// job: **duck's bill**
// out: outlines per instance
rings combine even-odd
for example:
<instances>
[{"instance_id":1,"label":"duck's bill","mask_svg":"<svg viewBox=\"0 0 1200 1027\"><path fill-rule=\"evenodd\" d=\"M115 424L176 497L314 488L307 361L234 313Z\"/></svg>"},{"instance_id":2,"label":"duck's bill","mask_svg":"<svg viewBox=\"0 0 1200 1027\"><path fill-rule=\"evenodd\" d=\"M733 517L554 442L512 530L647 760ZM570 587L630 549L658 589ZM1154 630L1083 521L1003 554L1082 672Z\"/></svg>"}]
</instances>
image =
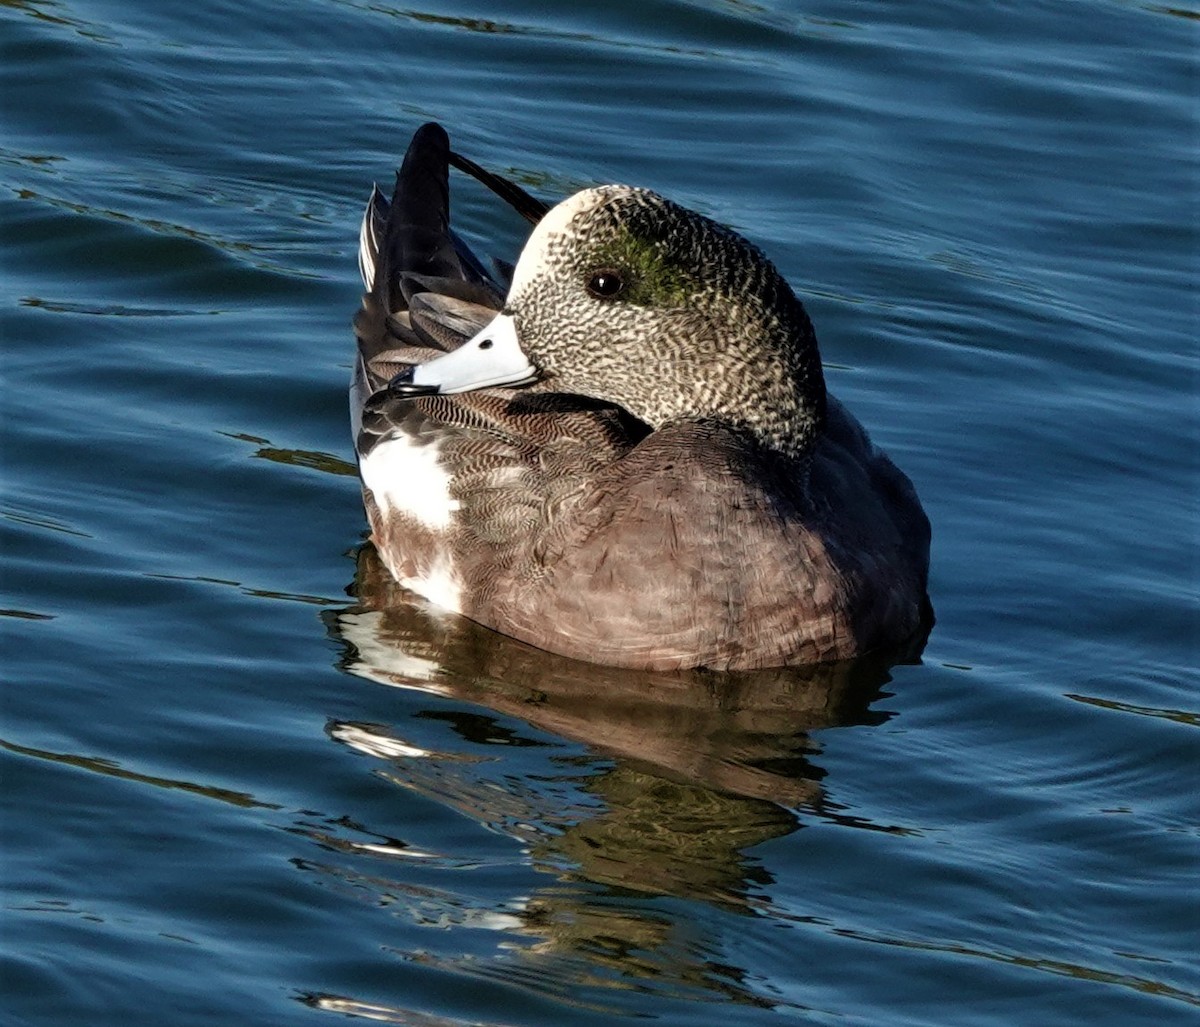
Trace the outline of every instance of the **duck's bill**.
<instances>
[{"instance_id":1,"label":"duck's bill","mask_svg":"<svg viewBox=\"0 0 1200 1027\"><path fill-rule=\"evenodd\" d=\"M394 394L411 396L458 393L491 387L523 385L535 381L539 374L519 345L513 320L509 315L499 314L485 327L456 350L406 370L392 380L387 388Z\"/></svg>"}]
</instances>

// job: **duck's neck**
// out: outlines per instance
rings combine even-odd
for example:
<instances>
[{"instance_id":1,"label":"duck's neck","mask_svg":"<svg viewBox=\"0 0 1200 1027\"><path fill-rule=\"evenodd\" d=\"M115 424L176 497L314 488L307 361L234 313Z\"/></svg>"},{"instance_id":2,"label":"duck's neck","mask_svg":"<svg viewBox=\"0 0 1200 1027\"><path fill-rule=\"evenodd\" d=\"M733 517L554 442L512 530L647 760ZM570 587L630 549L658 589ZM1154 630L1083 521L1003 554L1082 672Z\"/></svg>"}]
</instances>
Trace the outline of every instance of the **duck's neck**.
<instances>
[{"instance_id":1,"label":"duck's neck","mask_svg":"<svg viewBox=\"0 0 1200 1027\"><path fill-rule=\"evenodd\" d=\"M803 306L783 279L779 278L780 294L764 319L763 331L769 342L765 348L774 380L763 386L763 396L749 414L752 429L763 444L807 464L825 423L827 395L819 349L813 326Z\"/></svg>"},{"instance_id":2,"label":"duck's neck","mask_svg":"<svg viewBox=\"0 0 1200 1027\"><path fill-rule=\"evenodd\" d=\"M711 395L712 402L691 412L693 417L715 420L752 436L760 445L807 466L825 424L827 400L822 366L813 328L798 300L785 317L770 320L761 336L748 340L743 337L724 352L737 356L737 360L718 370L719 380Z\"/></svg>"}]
</instances>

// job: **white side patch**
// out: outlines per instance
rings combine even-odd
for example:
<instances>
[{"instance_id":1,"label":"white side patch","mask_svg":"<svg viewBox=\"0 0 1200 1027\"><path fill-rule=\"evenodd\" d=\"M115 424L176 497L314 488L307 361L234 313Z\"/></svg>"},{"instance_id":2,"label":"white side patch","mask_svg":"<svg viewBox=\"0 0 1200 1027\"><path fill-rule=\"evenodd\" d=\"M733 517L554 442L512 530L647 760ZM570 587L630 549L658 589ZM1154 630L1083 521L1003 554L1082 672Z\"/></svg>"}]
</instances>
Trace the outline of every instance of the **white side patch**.
<instances>
[{"instance_id":1,"label":"white side patch","mask_svg":"<svg viewBox=\"0 0 1200 1027\"><path fill-rule=\"evenodd\" d=\"M393 512L407 514L429 529L443 530L450 526L452 515L460 508L460 502L450 497L449 486L452 474L437 461L442 444L441 440L420 444L403 435L398 435L377 444L360 463L360 472L363 482L370 490L383 516Z\"/></svg>"}]
</instances>

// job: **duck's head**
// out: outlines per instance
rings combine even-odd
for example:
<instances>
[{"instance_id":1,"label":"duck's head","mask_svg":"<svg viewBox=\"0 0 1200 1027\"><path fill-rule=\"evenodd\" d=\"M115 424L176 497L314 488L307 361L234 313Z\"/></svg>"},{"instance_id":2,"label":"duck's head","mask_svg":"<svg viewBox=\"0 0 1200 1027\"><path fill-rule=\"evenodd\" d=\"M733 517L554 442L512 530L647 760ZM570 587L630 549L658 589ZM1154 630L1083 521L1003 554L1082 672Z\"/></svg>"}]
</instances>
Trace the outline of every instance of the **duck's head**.
<instances>
[{"instance_id":1,"label":"duck's head","mask_svg":"<svg viewBox=\"0 0 1200 1027\"><path fill-rule=\"evenodd\" d=\"M414 368L410 381L414 392L455 392L548 379L557 391L576 393L618 404L655 429L681 419L711 419L748 431L773 448L799 457L809 450L824 418L825 392L818 349L810 321L788 284L761 251L737 234L648 190L614 185L583 190L550 210L534 229L521 254L502 313L458 350Z\"/></svg>"}]
</instances>

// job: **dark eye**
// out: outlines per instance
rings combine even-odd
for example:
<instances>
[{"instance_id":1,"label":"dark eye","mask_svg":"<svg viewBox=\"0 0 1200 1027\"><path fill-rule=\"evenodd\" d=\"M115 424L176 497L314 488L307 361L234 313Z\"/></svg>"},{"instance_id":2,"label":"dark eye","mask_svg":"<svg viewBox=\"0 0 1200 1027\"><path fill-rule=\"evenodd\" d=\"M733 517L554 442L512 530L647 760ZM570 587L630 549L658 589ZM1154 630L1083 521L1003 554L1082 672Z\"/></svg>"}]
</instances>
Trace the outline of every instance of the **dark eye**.
<instances>
[{"instance_id":1,"label":"dark eye","mask_svg":"<svg viewBox=\"0 0 1200 1027\"><path fill-rule=\"evenodd\" d=\"M625 281L619 273L611 270L602 270L592 274L587 283L587 291L597 298L612 298L619 294L625 287Z\"/></svg>"}]
</instances>

